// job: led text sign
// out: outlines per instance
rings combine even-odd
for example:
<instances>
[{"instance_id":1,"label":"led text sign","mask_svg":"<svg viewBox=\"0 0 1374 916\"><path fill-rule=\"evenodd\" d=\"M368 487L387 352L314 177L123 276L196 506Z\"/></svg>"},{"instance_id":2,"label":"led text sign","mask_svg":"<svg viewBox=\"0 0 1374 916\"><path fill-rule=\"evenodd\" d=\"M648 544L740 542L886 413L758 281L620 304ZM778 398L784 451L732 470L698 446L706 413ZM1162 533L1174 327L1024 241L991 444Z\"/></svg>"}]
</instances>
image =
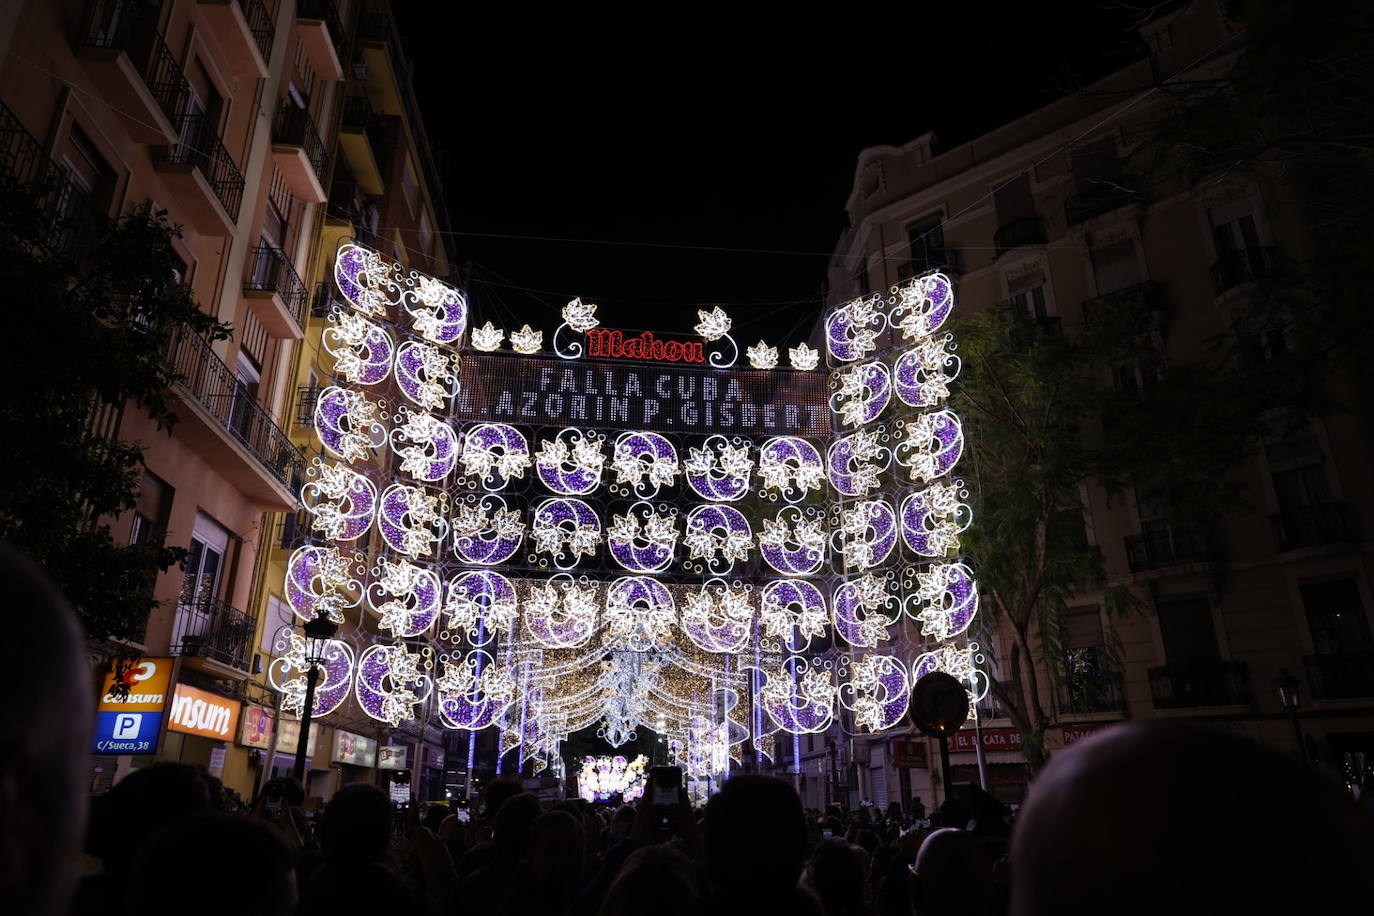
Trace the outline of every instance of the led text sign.
<instances>
[{"instance_id":1,"label":"led text sign","mask_svg":"<svg viewBox=\"0 0 1374 916\"><path fill-rule=\"evenodd\" d=\"M651 360L668 362L705 363L704 344L699 341L664 340L655 337L653 333L648 331L628 336L622 331L596 328L586 332L589 356L606 358Z\"/></svg>"}]
</instances>

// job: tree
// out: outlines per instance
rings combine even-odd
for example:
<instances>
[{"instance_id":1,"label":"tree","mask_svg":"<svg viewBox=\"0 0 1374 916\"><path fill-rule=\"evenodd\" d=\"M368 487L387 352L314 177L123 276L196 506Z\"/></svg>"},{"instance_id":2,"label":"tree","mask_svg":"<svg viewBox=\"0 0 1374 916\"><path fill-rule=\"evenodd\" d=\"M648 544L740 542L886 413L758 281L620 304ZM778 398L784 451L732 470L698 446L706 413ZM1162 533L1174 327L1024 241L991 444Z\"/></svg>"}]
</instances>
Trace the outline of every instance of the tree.
<instances>
[{"instance_id":1,"label":"tree","mask_svg":"<svg viewBox=\"0 0 1374 916\"><path fill-rule=\"evenodd\" d=\"M169 357L175 335L187 333L222 339L229 330L198 308L189 289L173 279L182 266L170 245L177 232L160 213L143 206L114 221L79 206L80 192L49 169L34 180L0 179L0 276L9 306L6 361L11 380L0 395L0 424L7 436L0 454L0 539L34 559L74 604L90 637L141 641L147 617L156 604L152 590L157 575L184 560L185 551L158 543L118 544L111 535L111 518L134 507L144 460L142 444L110 438L96 421L112 411L142 411L167 431L176 420L168 388L180 378Z\"/></svg>"},{"instance_id":2,"label":"tree","mask_svg":"<svg viewBox=\"0 0 1374 916\"><path fill-rule=\"evenodd\" d=\"M1113 496L1144 486L1170 509L1170 517L1205 527L1242 499L1236 488L1217 485L1254 445L1268 397L1259 386L1251 385L1223 348L1200 362L1162 369L1158 316L1139 296L1104 297L1081 326L1062 329L1035 321L1020 310L998 306L960 321L954 331L964 366L953 404L965 423L975 523L964 536L966 550L977 562L982 605L980 638L1008 665L990 673L990 691L1022 734L1026 760L1033 774L1045 764L1044 732L1054 723L1051 706L1041 694L1041 673L1048 684L1062 683L1066 673L1065 612L1076 594L1103 590L1107 614L1120 618L1138 605L1129 588L1108 585L1100 552L1087 541L1082 493L1091 484ZM1106 377L1106 366L1135 364L1146 383L1138 389L1117 390Z\"/></svg>"}]
</instances>

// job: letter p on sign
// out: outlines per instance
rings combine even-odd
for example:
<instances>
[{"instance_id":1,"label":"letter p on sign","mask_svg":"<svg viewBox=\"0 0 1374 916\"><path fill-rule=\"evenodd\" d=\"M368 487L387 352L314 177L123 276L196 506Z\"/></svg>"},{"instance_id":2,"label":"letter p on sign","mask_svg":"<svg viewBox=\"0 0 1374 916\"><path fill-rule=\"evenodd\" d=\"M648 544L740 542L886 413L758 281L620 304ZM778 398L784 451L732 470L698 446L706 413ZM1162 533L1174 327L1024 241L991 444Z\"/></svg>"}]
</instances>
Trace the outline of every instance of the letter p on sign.
<instances>
[{"instance_id":1,"label":"letter p on sign","mask_svg":"<svg viewBox=\"0 0 1374 916\"><path fill-rule=\"evenodd\" d=\"M142 714L130 713L119 714L116 720L112 735L112 739L137 739L140 730Z\"/></svg>"}]
</instances>

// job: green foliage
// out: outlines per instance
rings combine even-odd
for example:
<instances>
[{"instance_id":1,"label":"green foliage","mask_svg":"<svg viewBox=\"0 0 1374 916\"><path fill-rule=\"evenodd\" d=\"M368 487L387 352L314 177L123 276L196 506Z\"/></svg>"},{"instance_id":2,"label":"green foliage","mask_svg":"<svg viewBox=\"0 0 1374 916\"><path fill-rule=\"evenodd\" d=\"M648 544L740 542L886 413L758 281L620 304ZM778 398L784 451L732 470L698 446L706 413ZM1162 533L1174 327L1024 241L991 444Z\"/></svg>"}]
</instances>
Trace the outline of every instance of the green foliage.
<instances>
[{"instance_id":1,"label":"green foliage","mask_svg":"<svg viewBox=\"0 0 1374 916\"><path fill-rule=\"evenodd\" d=\"M60 193L49 183L18 185L7 181L0 189L0 288L4 288L8 309L5 362L11 382L0 396L0 427L6 430L6 447L0 451L0 537L38 562L78 609L89 636L139 640L153 601L155 576L183 559L184 551L155 544L123 545L111 538L110 518L133 507L144 461L140 444L111 440L98 429L96 419L113 411L141 411L166 429L175 422L168 387L178 378L168 356L174 334L182 331L216 338L228 330L198 308L188 289L172 280L181 265L170 244L176 232L159 213L140 208L115 221L55 205Z\"/></svg>"}]
</instances>

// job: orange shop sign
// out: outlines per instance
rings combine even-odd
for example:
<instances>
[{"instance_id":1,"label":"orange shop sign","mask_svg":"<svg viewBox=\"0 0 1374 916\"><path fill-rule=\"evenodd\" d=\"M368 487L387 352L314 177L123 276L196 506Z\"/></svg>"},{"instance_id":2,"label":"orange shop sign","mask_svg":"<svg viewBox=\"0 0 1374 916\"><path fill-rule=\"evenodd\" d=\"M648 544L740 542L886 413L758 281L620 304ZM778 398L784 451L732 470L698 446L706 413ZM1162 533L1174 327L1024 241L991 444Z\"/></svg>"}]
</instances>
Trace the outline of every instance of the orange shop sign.
<instances>
[{"instance_id":1,"label":"orange shop sign","mask_svg":"<svg viewBox=\"0 0 1374 916\"><path fill-rule=\"evenodd\" d=\"M219 696L184 684L177 684L173 694L167 728L172 731L201 736L223 741L231 741L236 733L241 705L238 701Z\"/></svg>"},{"instance_id":2,"label":"orange shop sign","mask_svg":"<svg viewBox=\"0 0 1374 916\"><path fill-rule=\"evenodd\" d=\"M139 658L120 673L117 686L115 670L106 674L101 690L98 712L161 712L165 704L172 666L172 658Z\"/></svg>"}]
</instances>

